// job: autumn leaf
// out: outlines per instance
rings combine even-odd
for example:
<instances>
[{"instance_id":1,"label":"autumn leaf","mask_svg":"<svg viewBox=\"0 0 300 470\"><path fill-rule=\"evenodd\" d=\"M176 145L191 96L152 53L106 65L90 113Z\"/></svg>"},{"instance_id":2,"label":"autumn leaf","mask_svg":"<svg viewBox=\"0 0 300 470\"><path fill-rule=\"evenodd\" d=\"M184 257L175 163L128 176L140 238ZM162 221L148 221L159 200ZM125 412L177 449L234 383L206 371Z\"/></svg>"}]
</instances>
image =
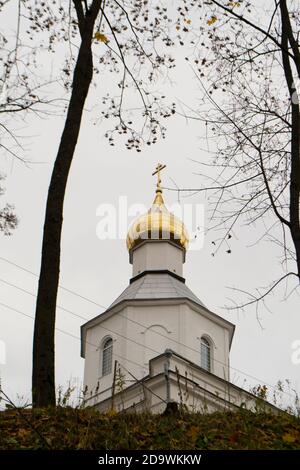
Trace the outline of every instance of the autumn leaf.
<instances>
[{"instance_id":1,"label":"autumn leaf","mask_svg":"<svg viewBox=\"0 0 300 470\"><path fill-rule=\"evenodd\" d=\"M287 433L283 434L282 439L284 442L289 443L294 443L297 439L296 433L294 432L285 432Z\"/></svg>"},{"instance_id":2,"label":"autumn leaf","mask_svg":"<svg viewBox=\"0 0 300 470\"><path fill-rule=\"evenodd\" d=\"M227 6L230 7L235 8L233 7L238 7L240 6L240 2L239 1L233 2L232 1L228 3Z\"/></svg>"},{"instance_id":3,"label":"autumn leaf","mask_svg":"<svg viewBox=\"0 0 300 470\"><path fill-rule=\"evenodd\" d=\"M232 435L229 437L229 440L231 444L235 444L237 442L238 438L238 434L236 433Z\"/></svg>"},{"instance_id":4,"label":"autumn leaf","mask_svg":"<svg viewBox=\"0 0 300 470\"><path fill-rule=\"evenodd\" d=\"M31 432L32 431L22 428L21 427L18 431L18 437L20 437L22 439L26 438Z\"/></svg>"},{"instance_id":5,"label":"autumn leaf","mask_svg":"<svg viewBox=\"0 0 300 470\"><path fill-rule=\"evenodd\" d=\"M200 428L198 426L194 426L194 424L187 432L186 434L188 438L192 440L193 442L196 439L199 433Z\"/></svg>"},{"instance_id":6,"label":"autumn leaf","mask_svg":"<svg viewBox=\"0 0 300 470\"><path fill-rule=\"evenodd\" d=\"M102 33L98 31L95 34L94 38L99 41L105 43L105 44L108 43L108 38Z\"/></svg>"},{"instance_id":7,"label":"autumn leaf","mask_svg":"<svg viewBox=\"0 0 300 470\"><path fill-rule=\"evenodd\" d=\"M212 16L207 22L208 25L212 25L213 24L217 21L217 17L216 16Z\"/></svg>"}]
</instances>

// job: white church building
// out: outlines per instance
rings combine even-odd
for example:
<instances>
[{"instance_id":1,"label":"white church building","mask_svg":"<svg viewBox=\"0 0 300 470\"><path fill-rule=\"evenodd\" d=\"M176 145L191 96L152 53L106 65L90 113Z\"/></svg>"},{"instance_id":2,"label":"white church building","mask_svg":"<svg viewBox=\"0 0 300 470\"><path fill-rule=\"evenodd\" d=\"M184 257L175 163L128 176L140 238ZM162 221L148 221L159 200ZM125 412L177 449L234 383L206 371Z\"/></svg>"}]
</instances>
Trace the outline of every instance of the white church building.
<instances>
[{"instance_id":1,"label":"white church building","mask_svg":"<svg viewBox=\"0 0 300 470\"><path fill-rule=\"evenodd\" d=\"M182 273L189 241L187 231L182 221L168 211L163 201L160 176L161 165L157 166L158 179L155 198L150 210L135 221L129 230L127 238L127 246L133 274L128 286L107 310L81 326L81 355L85 359L84 378L85 404L103 411L116 410L163 412L167 404L176 403L192 411L212 412L218 410L233 410L241 406L252 409L257 401L255 396L231 383L229 355L235 328L233 324L209 310L187 286Z\"/></svg>"}]
</instances>

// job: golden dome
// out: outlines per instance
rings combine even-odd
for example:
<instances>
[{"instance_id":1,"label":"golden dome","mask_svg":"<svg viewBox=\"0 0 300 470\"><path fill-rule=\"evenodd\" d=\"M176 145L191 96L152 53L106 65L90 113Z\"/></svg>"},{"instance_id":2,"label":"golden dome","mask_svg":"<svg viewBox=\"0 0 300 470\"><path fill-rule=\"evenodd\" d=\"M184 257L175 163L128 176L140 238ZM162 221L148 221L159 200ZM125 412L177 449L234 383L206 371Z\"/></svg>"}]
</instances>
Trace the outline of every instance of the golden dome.
<instances>
[{"instance_id":1,"label":"golden dome","mask_svg":"<svg viewBox=\"0 0 300 470\"><path fill-rule=\"evenodd\" d=\"M136 219L129 229L126 242L128 250L130 251L145 240L169 240L186 250L188 246L189 240L188 234L184 224L180 219L173 214L169 212L164 203L159 179L157 186L155 199L149 211Z\"/></svg>"}]
</instances>

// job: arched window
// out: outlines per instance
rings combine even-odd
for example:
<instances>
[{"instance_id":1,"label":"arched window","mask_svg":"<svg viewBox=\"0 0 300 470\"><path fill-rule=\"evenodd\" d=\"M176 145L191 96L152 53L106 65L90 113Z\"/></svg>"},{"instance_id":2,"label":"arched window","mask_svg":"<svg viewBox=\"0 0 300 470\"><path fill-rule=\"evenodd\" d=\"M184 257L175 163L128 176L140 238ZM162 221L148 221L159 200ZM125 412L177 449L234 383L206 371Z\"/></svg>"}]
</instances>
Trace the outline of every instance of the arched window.
<instances>
[{"instance_id":1,"label":"arched window","mask_svg":"<svg viewBox=\"0 0 300 470\"><path fill-rule=\"evenodd\" d=\"M201 340L201 354L200 352L201 358L201 367L206 370L210 372L211 370L211 346L208 340L204 337L202 337Z\"/></svg>"},{"instance_id":2,"label":"arched window","mask_svg":"<svg viewBox=\"0 0 300 470\"><path fill-rule=\"evenodd\" d=\"M102 349L102 376L110 374L112 370L112 364L113 346L113 342L112 338L108 338L104 341Z\"/></svg>"}]
</instances>

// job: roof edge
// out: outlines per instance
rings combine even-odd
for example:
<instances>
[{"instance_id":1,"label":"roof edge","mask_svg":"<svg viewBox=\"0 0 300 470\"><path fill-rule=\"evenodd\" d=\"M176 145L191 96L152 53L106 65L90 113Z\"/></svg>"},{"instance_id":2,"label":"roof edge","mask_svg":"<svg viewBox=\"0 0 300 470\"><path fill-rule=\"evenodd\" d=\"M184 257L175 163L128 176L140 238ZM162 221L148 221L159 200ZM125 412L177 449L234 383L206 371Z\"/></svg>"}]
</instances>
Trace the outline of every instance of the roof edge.
<instances>
[{"instance_id":1,"label":"roof edge","mask_svg":"<svg viewBox=\"0 0 300 470\"><path fill-rule=\"evenodd\" d=\"M181 282L185 284L185 278L180 276L177 274L171 271L167 270L146 270L138 274L130 279L130 284L131 284L135 281L143 277L148 274L167 274L173 277Z\"/></svg>"}]
</instances>

